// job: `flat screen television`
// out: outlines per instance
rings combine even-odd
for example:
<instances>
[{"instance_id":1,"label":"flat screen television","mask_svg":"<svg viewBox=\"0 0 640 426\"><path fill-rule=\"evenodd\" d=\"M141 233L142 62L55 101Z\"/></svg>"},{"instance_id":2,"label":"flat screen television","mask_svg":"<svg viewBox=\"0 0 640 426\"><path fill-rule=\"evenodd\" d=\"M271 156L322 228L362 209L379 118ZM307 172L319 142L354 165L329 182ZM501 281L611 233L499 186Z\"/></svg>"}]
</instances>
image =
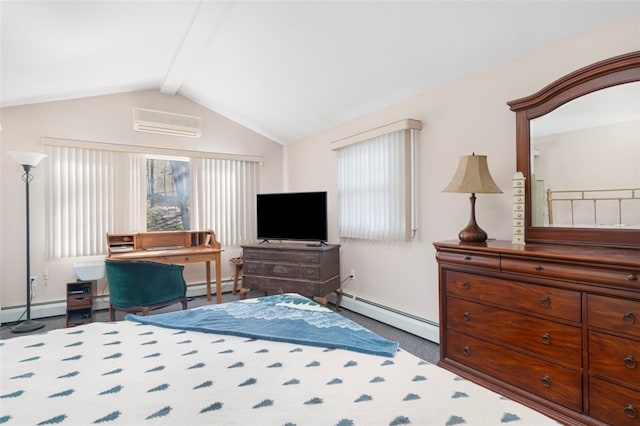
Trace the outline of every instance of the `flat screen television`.
<instances>
[{"instance_id":1,"label":"flat screen television","mask_svg":"<svg viewBox=\"0 0 640 426\"><path fill-rule=\"evenodd\" d=\"M297 193L270 193L257 195L257 236L259 240L287 240L310 241L321 243L326 242L328 238L327 213L327 192L299 192Z\"/></svg>"}]
</instances>

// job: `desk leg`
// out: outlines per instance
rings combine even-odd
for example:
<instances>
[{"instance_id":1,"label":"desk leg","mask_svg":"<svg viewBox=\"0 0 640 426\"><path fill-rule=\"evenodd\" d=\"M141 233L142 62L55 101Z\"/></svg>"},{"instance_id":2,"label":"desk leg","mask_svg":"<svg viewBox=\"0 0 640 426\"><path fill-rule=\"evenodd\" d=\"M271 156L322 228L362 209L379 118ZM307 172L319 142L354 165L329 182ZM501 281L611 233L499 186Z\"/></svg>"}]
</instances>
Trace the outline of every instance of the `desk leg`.
<instances>
[{"instance_id":1,"label":"desk leg","mask_svg":"<svg viewBox=\"0 0 640 426\"><path fill-rule=\"evenodd\" d=\"M221 256L219 253L216 257L216 288L217 304L223 303L222 302L222 285L221 280L222 282L221 260Z\"/></svg>"},{"instance_id":2,"label":"desk leg","mask_svg":"<svg viewBox=\"0 0 640 426\"><path fill-rule=\"evenodd\" d=\"M206 261L205 263L206 283L206 287L207 301L211 301L211 276L210 265L210 261Z\"/></svg>"}]
</instances>

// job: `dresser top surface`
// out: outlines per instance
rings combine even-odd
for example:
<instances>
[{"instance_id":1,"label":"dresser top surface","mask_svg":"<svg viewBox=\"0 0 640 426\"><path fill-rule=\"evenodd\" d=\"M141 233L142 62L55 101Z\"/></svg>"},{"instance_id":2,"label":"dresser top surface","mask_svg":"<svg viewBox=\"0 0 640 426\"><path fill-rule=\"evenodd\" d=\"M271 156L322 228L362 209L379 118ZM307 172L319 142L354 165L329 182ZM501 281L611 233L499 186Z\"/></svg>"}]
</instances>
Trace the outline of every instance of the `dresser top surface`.
<instances>
[{"instance_id":1,"label":"dresser top surface","mask_svg":"<svg viewBox=\"0 0 640 426\"><path fill-rule=\"evenodd\" d=\"M492 240L481 243L469 243L456 240L434 242L434 246L440 250L444 249L460 251L470 250L482 252L521 257L530 257L582 262L588 262L640 268L640 250L623 248L553 244L538 243L516 244L503 240Z\"/></svg>"},{"instance_id":2,"label":"dresser top surface","mask_svg":"<svg viewBox=\"0 0 640 426\"><path fill-rule=\"evenodd\" d=\"M262 242L264 243L246 244L240 246L244 249L278 250L297 250L320 251L325 251L337 249L341 245L329 244L325 244L319 245L315 243L311 244L307 243L281 242Z\"/></svg>"}]
</instances>

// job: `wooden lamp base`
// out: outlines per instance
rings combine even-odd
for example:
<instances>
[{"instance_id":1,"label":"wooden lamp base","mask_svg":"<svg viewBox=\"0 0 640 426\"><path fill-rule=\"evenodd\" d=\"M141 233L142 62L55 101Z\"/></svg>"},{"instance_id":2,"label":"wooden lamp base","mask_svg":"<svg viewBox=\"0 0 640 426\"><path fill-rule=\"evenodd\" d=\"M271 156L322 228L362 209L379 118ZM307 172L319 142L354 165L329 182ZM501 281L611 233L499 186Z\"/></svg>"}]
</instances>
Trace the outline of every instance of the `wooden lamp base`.
<instances>
[{"instance_id":1,"label":"wooden lamp base","mask_svg":"<svg viewBox=\"0 0 640 426\"><path fill-rule=\"evenodd\" d=\"M458 236L461 242L485 242L488 236L486 232L477 225L475 218L475 205L476 197L474 193L472 193L470 198L471 210L471 214L470 219L468 225L464 229L459 232Z\"/></svg>"}]
</instances>

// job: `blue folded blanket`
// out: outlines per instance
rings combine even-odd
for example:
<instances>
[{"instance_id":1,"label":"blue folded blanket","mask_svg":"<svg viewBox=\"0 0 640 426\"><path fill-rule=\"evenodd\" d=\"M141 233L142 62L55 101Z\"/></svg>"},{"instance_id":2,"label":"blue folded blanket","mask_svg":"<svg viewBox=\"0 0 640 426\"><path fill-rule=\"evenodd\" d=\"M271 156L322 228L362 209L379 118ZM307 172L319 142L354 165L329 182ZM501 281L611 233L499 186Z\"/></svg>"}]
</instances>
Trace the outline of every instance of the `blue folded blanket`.
<instances>
[{"instance_id":1,"label":"blue folded blanket","mask_svg":"<svg viewBox=\"0 0 640 426\"><path fill-rule=\"evenodd\" d=\"M393 357L398 349L398 343L384 338L370 331L356 323L305 297L295 294L276 295L242 300L223 304L209 305L191 309L149 316L127 315L125 319L141 323L176 329L235 335L254 338L303 344L338 349L346 349L364 353Z\"/></svg>"}]
</instances>

